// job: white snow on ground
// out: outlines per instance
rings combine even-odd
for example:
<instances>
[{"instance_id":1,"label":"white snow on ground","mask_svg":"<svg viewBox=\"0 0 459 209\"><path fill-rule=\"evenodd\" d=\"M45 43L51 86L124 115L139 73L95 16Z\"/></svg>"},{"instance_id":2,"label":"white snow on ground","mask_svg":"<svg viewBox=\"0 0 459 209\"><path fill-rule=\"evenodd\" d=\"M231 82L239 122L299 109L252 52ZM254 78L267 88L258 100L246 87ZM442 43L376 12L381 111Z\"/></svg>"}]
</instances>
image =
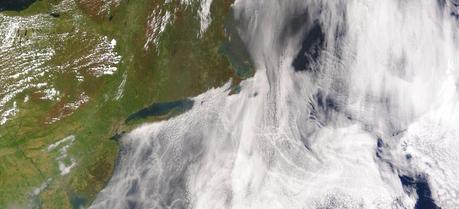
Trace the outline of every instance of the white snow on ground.
<instances>
[{"instance_id":1,"label":"white snow on ground","mask_svg":"<svg viewBox=\"0 0 459 209\"><path fill-rule=\"evenodd\" d=\"M194 1L192 0L180 0L180 3L183 5L187 6L192 5L190 4ZM170 1L172 0L167 0Z\"/></svg>"},{"instance_id":2,"label":"white snow on ground","mask_svg":"<svg viewBox=\"0 0 459 209\"><path fill-rule=\"evenodd\" d=\"M162 33L166 28L166 26L170 24L173 20L173 14L170 13L172 12L161 10L159 6L150 14L150 15L148 19L147 28L147 40L145 44L144 45L144 50L148 50L151 44L152 44L157 47L158 47L159 41L160 38Z\"/></svg>"},{"instance_id":3,"label":"white snow on ground","mask_svg":"<svg viewBox=\"0 0 459 209\"><path fill-rule=\"evenodd\" d=\"M12 116L13 111L5 112L12 109L14 100L21 94L25 92L41 93L44 100L59 101L61 96L59 90L53 86L53 82L59 73L71 71L75 72L77 81L84 82L84 77L80 74L87 72L91 75L97 77L105 75L111 75L117 71L117 66L122 58L115 52L116 40L85 32L78 27L83 27L75 21L76 33L55 33L54 28L56 23L56 19L46 14L35 15L28 17L13 17L0 14L0 115L7 115ZM61 53L66 42L77 41L84 43L78 50L74 50L64 56L56 52ZM54 10L60 11L64 10L67 11L74 9L75 5L73 1L65 1L60 3ZM0 117L1 126L12 117ZM56 57L60 57L59 62L55 62ZM82 53L83 49L88 52L86 54ZM62 62L62 57L66 58Z\"/></svg>"},{"instance_id":4,"label":"white snow on ground","mask_svg":"<svg viewBox=\"0 0 459 209\"><path fill-rule=\"evenodd\" d=\"M210 10L211 8L212 0L202 0L200 6L199 14L200 20L200 35L202 36L205 32L209 26L212 20L211 18L211 14Z\"/></svg>"},{"instance_id":5,"label":"white snow on ground","mask_svg":"<svg viewBox=\"0 0 459 209\"><path fill-rule=\"evenodd\" d=\"M174 22L174 12L166 10L162 10L159 4L152 12L148 18L147 29L146 35L147 39L144 45L144 49L147 50L149 49L150 45L154 45L158 48L159 40L166 27ZM211 8L212 0L181 0L180 3L186 7L194 3L198 4L198 15L200 23L200 30L197 36L201 37L205 33L212 21L211 16ZM164 2L167 4L172 1L168 0Z\"/></svg>"},{"instance_id":6,"label":"white snow on ground","mask_svg":"<svg viewBox=\"0 0 459 209\"><path fill-rule=\"evenodd\" d=\"M110 13L112 9L113 8L114 8L118 7L121 1L122 0L102 0L102 3L103 5L99 11L99 14L103 14Z\"/></svg>"},{"instance_id":7,"label":"white snow on ground","mask_svg":"<svg viewBox=\"0 0 459 209\"><path fill-rule=\"evenodd\" d=\"M22 102L26 103L30 100L30 96L28 95L27 94L24 98L24 101Z\"/></svg>"},{"instance_id":8,"label":"white snow on ground","mask_svg":"<svg viewBox=\"0 0 459 209\"><path fill-rule=\"evenodd\" d=\"M62 161L59 161L58 163L60 172L62 172L59 174L64 175L68 174L71 170L73 168L77 165L75 160L72 158L69 160L72 161L68 165Z\"/></svg>"},{"instance_id":9,"label":"white snow on ground","mask_svg":"<svg viewBox=\"0 0 459 209\"><path fill-rule=\"evenodd\" d=\"M54 54L54 50L50 47L37 47L37 44L46 37L33 32L48 27L53 23L44 15L38 15L30 18L10 17L0 14L0 91L0 114L4 114L7 109L11 109L13 102L17 95L28 89L39 89L44 87L39 83L47 80L47 74L50 69L46 64ZM3 116L1 121L6 121Z\"/></svg>"},{"instance_id":10,"label":"white snow on ground","mask_svg":"<svg viewBox=\"0 0 459 209\"><path fill-rule=\"evenodd\" d=\"M39 186L33 189L30 195L33 196L37 196L47 188L52 179L50 178L48 179Z\"/></svg>"},{"instance_id":11,"label":"white snow on ground","mask_svg":"<svg viewBox=\"0 0 459 209\"><path fill-rule=\"evenodd\" d=\"M80 0L80 2L79 3L87 5L91 5L89 6L96 4L97 6L97 8L91 8L94 9L99 9L96 11L98 16L104 16L110 14L111 14L112 10L119 6L121 2L121 0ZM74 0L64 0L64 2L67 1L76 1Z\"/></svg>"},{"instance_id":12,"label":"white snow on ground","mask_svg":"<svg viewBox=\"0 0 459 209\"><path fill-rule=\"evenodd\" d=\"M118 87L117 92L115 96L115 100L117 100L121 99L124 95L123 96L125 86L127 81L127 72L124 72L123 76L123 80L122 81Z\"/></svg>"},{"instance_id":13,"label":"white snow on ground","mask_svg":"<svg viewBox=\"0 0 459 209\"><path fill-rule=\"evenodd\" d=\"M47 150L48 152L53 151L61 145L72 144L74 142L75 138L74 134L64 138L54 143L49 145L47 148ZM64 149L61 149L61 154L66 154L68 148L67 146L63 146Z\"/></svg>"},{"instance_id":14,"label":"white snow on ground","mask_svg":"<svg viewBox=\"0 0 459 209\"><path fill-rule=\"evenodd\" d=\"M77 164L75 160L71 157L68 156L68 150L75 140L76 139L74 135L70 135L70 136L64 138L48 146L47 151L50 152L57 150L58 151L60 155L56 158L60 172L60 175L65 175L69 173L71 169L75 167ZM65 162L70 160L70 164Z\"/></svg>"},{"instance_id":15,"label":"white snow on ground","mask_svg":"<svg viewBox=\"0 0 459 209\"><path fill-rule=\"evenodd\" d=\"M56 122L71 115L81 106L86 103L90 100L90 97L83 93L79 95L79 96L76 100L65 104L61 109L56 117L50 118L44 123L48 124L51 124Z\"/></svg>"},{"instance_id":16,"label":"white snow on ground","mask_svg":"<svg viewBox=\"0 0 459 209\"><path fill-rule=\"evenodd\" d=\"M1 114L0 119L0 125L4 125L8 119L14 117L19 111L17 107L17 105L16 101L15 101L12 108L5 111Z\"/></svg>"},{"instance_id":17,"label":"white snow on ground","mask_svg":"<svg viewBox=\"0 0 459 209\"><path fill-rule=\"evenodd\" d=\"M116 67L121 60L121 56L120 56L115 52L116 42L115 38L109 41L108 37L101 37L94 40L94 38L91 34L81 33L79 38L89 41L91 44L86 45L82 46L81 50L86 50L90 53L83 56L78 52L67 55L71 58L57 67L58 69L63 71L68 70L74 71L76 73L85 71L89 72L92 76L99 77L105 75L111 75L117 71L117 67Z\"/></svg>"},{"instance_id":18,"label":"white snow on ground","mask_svg":"<svg viewBox=\"0 0 459 209\"><path fill-rule=\"evenodd\" d=\"M115 39L108 41L108 37L102 37L98 43L92 51L92 54L84 58L89 59L84 61L95 67L89 67L89 72L91 72L94 76L98 77L104 75L111 75L117 71L117 64L121 61L121 57L115 52L115 48L117 43Z\"/></svg>"},{"instance_id":19,"label":"white snow on ground","mask_svg":"<svg viewBox=\"0 0 459 209\"><path fill-rule=\"evenodd\" d=\"M59 93L60 95L59 91L53 88L49 88L51 89L46 89L42 91L44 95L41 98L41 99L46 100L55 100L53 101L59 100Z\"/></svg>"},{"instance_id":20,"label":"white snow on ground","mask_svg":"<svg viewBox=\"0 0 459 209\"><path fill-rule=\"evenodd\" d=\"M74 9L76 5L76 4L75 0L62 0L59 4L53 7L53 11L60 12L58 13L63 13L68 12Z\"/></svg>"}]
</instances>

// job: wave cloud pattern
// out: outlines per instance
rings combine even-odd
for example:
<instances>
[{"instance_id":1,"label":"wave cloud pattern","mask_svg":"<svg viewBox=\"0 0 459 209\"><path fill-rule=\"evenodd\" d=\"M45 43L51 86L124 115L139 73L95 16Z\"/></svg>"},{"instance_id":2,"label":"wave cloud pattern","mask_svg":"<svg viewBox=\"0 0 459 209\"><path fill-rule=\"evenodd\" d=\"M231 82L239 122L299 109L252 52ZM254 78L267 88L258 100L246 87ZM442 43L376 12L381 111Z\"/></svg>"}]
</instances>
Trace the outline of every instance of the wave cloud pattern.
<instances>
[{"instance_id":1,"label":"wave cloud pattern","mask_svg":"<svg viewBox=\"0 0 459 209\"><path fill-rule=\"evenodd\" d=\"M242 82L240 94L230 94L230 84L209 91L193 99L195 105L190 111L169 120L142 126L128 134L121 140L122 148L117 169L107 186L98 196L90 208L135 209L147 208L238 209L260 209L393 208L459 208L459 125L459 46L458 33L459 23L453 11L458 11L455 1L427 0L420 1L383 0L322 0L237 0L233 5L235 17L240 24L239 31L249 50L257 70L255 76Z\"/></svg>"}]
</instances>

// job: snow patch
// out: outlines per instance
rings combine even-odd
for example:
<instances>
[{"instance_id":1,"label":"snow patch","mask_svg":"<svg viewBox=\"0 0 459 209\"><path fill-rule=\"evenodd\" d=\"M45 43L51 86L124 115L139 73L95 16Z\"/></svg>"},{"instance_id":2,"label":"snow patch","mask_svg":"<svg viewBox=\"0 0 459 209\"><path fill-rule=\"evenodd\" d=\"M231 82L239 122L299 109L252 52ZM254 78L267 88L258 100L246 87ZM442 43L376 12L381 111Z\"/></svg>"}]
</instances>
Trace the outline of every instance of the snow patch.
<instances>
[{"instance_id":1,"label":"snow patch","mask_svg":"<svg viewBox=\"0 0 459 209\"><path fill-rule=\"evenodd\" d=\"M210 9L211 9L212 0L202 0L201 3L199 12L200 22L200 36L202 36L205 32L209 26L212 20L211 17L211 13Z\"/></svg>"},{"instance_id":2,"label":"snow patch","mask_svg":"<svg viewBox=\"0 0 459 209\"><path fill-rule=\"evenodd\" d=\"M147 40L145 44L144 45L144 49L148 51L150 44L154 44L157 48L159 43L159 39L162 33L166 28L166 26L172 22L173 18L172 14L168 11L164 11L159 8L159 5L148 18L147 29Z\"/></svg>"},{"instance_id":3,"label":"snow patch","mask_svg":"<svg viewBox=\"0 0 459 209\"><path fill-rule=\"evenodd\" d=\"M60 92L54 88L49 88L51 89L45 89L43 92L44 95L39 99L46 100L57 101L61 99L59 98ZM42 85L45 86L46 86L46 84Z\"/></svg>"},{"instance_id":4,"label":"snow patch","mask_svg":"<svg viewBox=\"0 0 459 209\"><path fill-rule=\"evenodd\" d=\"M86 103L90 100L90 97L85 94L86 93L81 93L77 99L77 100L65 104L60 111L57 117L50 118L47 122L44 123L49 124L51 124L56 122L62 119L71 115L82 105Z\"/></svg>"},{"instance_id":5,"label":"snow patch","mask_svg":"<svg viewBox=\"0 0 459 209\"><path fill-rule=\"evenodd\" d=\"M68 144L72 144L75 140L76 139L74 135L70 135L48 146L47 149L48 152L54 151L56 148L60 147L60 145ZM68 148L64 146L63 149L60 150L62 154L66 154L67 149Z\"/></svg>"},{"instance_id":6,"label":"snow patch","mask_svg":"<svg viewBox=\"0 0 459 209\"><path fill-rule=\"evenodd\" d=\"M16 115L19 111L17 107L17 105L16 100L13 104L13 107L3 112L0 117L0 125L4 125L7 121Z\"/></svg>"},{"instance_id":7,"label":"snow patch","mask_svg":"<svg viewBox=\"0 0 459 209\"><path fill-rule=\"evenodd\" d=\"M68 174L71 170L71 169L77 165L75 160L72 158L70 159L71 163L67 165L67 164L62 161L60 161L58 162L60 173L62 176Z\"/></svg>"},{"instance_id":8,"label":"snow patch","mask_svg":"<svg viewBox=\"0 0 459 209\"><path fill-rule=\"evenodd\" d=\"M49 177L46 181L39 186L33 189L30 195L33 196L37 196L47 188L52 179L50 178Z\"/></svg>"},{"instance_id":9,"label":"snow patch","mask_svg":"<svg viewBox=\"0 0 459 209\"><path fill-rule=\"evenodd\" d=\"M70 71L74 71L76 75L76 79L80 82L84 82L83 72L89 72L90 75L97 77L114 74L117 70L117 66L121 60L121 56L116 53L115 48L117 44L117 40L103 37L77 29L76 34L65 33L51 33L56 23L56 18L52 18L47 14L41 14L28 17L12 17L0 14L0 115L9 115L15 112L9 111L7 106L22 93L26 91L30 91L43 93L41 100L60 101L61 92L53 87L54 80L57 79L57 74ZM80 47L89 53L83 55L70 53L68 59L56 64L52 61L56 56L56 45L50 45L49 41L65 44L76 39L85 44ZM60 4L53 8L53 11L64 11L74 9L74 0L64 0ZM5 117L1 117L0 122L5 123Z\"/></svg>"},{"instance_id":10,"label":"snow patch","mask_svg":"<svg viewBox=\"0 0 459 209\"><path fill-rule=\"evenodd\" d=\"M118 100L123 97L124 88L127 81L127 74L126 71L123 75L123 79L119 86L118 87L117 92L115 98L115 100Z\"/></svg>"},{"instance_id":11,"label":"snow patch","mask_svg":"<svg viewBox=\"0 0 459 209\"><path fill-rule=\"evenodd\" d=\"M58 163L58 167L60 172L60 175L64 175L68 174L71 170L73 168L77 165L76 160L71 157L68 156L68 150L72 144L73 144L76 139L75 135L71 135L69 136L64 138L48 146L47 151L50 152L55 150L59 148L58 150L60 154L56 159ZM66 163L67 160L69 160L70 164Z\"/></svg>"}]
</instances>

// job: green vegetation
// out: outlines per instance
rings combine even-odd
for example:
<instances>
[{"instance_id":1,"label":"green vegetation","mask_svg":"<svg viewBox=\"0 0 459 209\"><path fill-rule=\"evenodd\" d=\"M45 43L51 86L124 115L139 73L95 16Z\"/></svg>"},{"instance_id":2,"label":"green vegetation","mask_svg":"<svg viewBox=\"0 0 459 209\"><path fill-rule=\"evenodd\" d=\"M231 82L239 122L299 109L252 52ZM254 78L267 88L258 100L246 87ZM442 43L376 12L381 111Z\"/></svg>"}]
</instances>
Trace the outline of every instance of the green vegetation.
<instances>
[{"instance_id":1,"label":"green vegetation","mask_svg":"<svg viewBox=\"0 0 459 209\"><path fill-rule=\"evenodd\" d=\"M74 5L72 0L40 0L21 12L2 12L3 19L31 21L29 24L21 23L24 28L19 28L12 46L7 48L0 48L0 61L5 60L0 66L0 77L6 76L4 89L23 80L28 86L13 97L5 106L15 104L18 111L0 126L0 208L77 208L81 205L87 206L108 181L114 168L118 149L118 142L109 138L123 131L129 131L141 122L159 120L176 114L162 114L158 117L136 119L135 124L124 124L128 116L156 103L182 100L223 84L231 79L235 82L250 75L247 62L241 61L233 50L224 30L231 4L231 0L213 1L211 8L211 24L202 34L199 16L200 1L192 1L188 6L177 1L145 0L110 2L108 6L101 0L90 1L80 0ZM30 72L31 79L5 75L23 71L24 67L36 64L39 57L43 62ZM164 31L155 31L152 20L165 19L166 12L170 14L169 22L163 22ZM20 59L16 57L6 57L6 53L21 54L35 49L37 55ZM51 88L43 87L38 83L46 83L59 93L56 99L44 99ZM99 69L117 67L113 75L106 75ZM235 73L230 66L243 66L245 73ZM37 52L47 49L54 53L46 56ZM63 140L70 136L74 136L74 140ZM0 93L0 99L6 95ZM64 172L67 167L70 173Z\"/></svg>"}]
</instances>

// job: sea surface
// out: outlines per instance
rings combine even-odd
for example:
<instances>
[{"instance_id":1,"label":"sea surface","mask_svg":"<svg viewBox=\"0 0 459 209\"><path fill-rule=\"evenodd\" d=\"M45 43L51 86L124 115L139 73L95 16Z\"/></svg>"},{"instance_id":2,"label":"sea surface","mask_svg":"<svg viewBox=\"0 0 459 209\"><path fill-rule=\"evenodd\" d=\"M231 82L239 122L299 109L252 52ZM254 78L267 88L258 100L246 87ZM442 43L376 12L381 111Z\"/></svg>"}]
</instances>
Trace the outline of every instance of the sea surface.
<instances>
[{"instance_id":1,"label":"sea surface","mask_svg":"<svg viewBox=\"0 0 459 209\"><path fill-rule=\"evenodd\" d=\"M316 1L294 0L237 0L232 7L237 30L256 70L255 75L241 82L239 92L231 94L230 83L192 98L193 106L183 114L168 120L144 125L121 137L122 148L115 174L90 208L96 209L155 208L235 209L303 209L342 208L391 209L398 208L433 209L437 208L450 209L459 208L459 153L459 128L457 124L459 118L459 23L455 14L458 10L455 1L345 0L320 0ZM156 105L150 113L161 112L163 108Z\"/></svg>"}]
</instances>

